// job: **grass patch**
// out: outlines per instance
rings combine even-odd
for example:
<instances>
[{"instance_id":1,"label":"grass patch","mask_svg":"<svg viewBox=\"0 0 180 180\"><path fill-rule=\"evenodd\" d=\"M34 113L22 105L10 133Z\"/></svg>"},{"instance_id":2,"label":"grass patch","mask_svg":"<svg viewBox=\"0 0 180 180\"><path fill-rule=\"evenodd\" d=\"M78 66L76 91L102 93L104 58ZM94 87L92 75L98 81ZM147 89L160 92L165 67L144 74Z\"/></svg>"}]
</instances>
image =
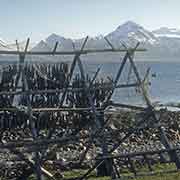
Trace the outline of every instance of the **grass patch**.
<instances>
[{"instance_id":1,"label":"grass patch","mask_svg":"<svg viewBox=\"0 0 180 180\"><path fill-rule=\"evenodd\" d=\"M133 179L138 180L180 180L180 172L165 174L160 173L163 171L170 171L176 169L174 164L163 164L165 165L159 164L155 164L157 165L152 166L153 170L158 173L157 175L147 176L137 177ZM88 171L86 170L74 170L70 171L66 171L62 173L64 176L63 180L64 179L67 179L72 178L79 177L86 173ZM123 169L122 173L120 173L120 174L125 177L121 178L121 180L125 180L129 179L126 177L130 176L134 176L133 175L128 169ZM112 179L108 177L101 177L99 178L95 177L95 171L93 171L90 176L89 180L108 180ZM147 169L147 167L142 167L144 168L139 169L139 172L149 172ZM33 180L37 179L33 176L29 178L29 180ZM57 180L58 180L62 179L60 177L56 177ZM45 180L50 180L46 178L45 178Z\"/></svg>"}]
</instances>

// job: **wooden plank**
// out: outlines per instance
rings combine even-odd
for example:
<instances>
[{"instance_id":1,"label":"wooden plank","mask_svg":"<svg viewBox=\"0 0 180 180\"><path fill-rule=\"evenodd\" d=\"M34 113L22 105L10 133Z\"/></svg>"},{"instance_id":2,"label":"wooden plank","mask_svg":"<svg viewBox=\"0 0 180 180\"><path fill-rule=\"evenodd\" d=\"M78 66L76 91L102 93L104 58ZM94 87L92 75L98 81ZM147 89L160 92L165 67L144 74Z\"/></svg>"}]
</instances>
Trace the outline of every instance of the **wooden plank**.
<instances>
[{"instance_id":1,"label":"wooden plank","mask_svg":"<svg viewBox=\"0 0 180 180\"><path fill-rule=\"evenodd\" d=\"M66 88L58 89L54 89L38 90L28 90L29 95L30 94L39 94L56 93L62 93L66 91L67 92L77 92L84 91L84 88L71 88L71 86L68 86L67 90ZM109 90L116 88L118 89L123 88L138 87L141 85L137 83L134 83L130 84L120 84L115 86L112 84L93 86L92 84L89 89L92 90L102 89ZM27 92L26 90L22 91L0 91L0 95L19 95L17 94L25 95ZM94 82L94 79L93 80Z\"/></svg>"},{"instance_id":2,"label":"wooden plank","mask_svg":"<svg viewBox=\"0 0 180 180\"><path fill-rule=\"evenodd\" d=\"M117 154L119 155L106 156L98 158L95 158L95 160L111 159L126 158L132 158L137 156L152 155L163 153L165 153L175 151L180 151L180 149L178 146L177 148L167 149L155 150L143 151L139 152L125 153Z\"/></svg>"},{"instance_id":3,"label":"wooden plank","mask_svg":"<svg viewBox=\"0 0 180 180\"><path fill-rule=\"evenodd\" d=\"M23 141L9 142L5 144L1 143L0 144L0 148L3 149L7 149L16 148L25 147L38 146L36 147L44 146L46 147L47 145L54 144L66 144L72 142L70 143L77 141L81 139L85 139L90 138L88 135L80 136L76 135L78 136L72 136L60 138L52 139L44 139L38 140L38 139L31 141Z\"/></svg>"},{"instance_id":4,"label":"wooden plank","mask_svg":"<svg viewBox=\"0 0 180 180\"><path fill-rule=\"evenodd\" d=\"M74 112L72 111L76 112L87 111L91 111L92 109L91 107L81 108L74 108L64 107L58 108L59 107L55 108L32 108L32 112L67 112L69 111ZM4 111L15 112L25 112L26 114L27 110L27 109L10 108L9 108L0 108L0 112ZM102 108L96 108L96 111L101 111L104 109Z\"/></svg>"},{"instance_id":5,"label":"wooden plank","mask_svg":"<svg viewBox=\"0 0 180 180\"><path fill-rule=\"evenodd\" d=\"M47 52L39 51L28 51L27 50L26 55L68 55L83 54L98 53L115 52L127 52L127 50L125 49L88 49L86 50L82 50L84 51L79 50L71 51L64 51L58 52L57 50L54 54L52 51L45 51ZM9 55L17 55L22 54L25 52L23 51L5 51L1 50L0 53L0 54ZM147 50L143 48L135 50L138 52L143 52ZM130 52L133 49L129 49Z\"/></svg>"},{"instance_id":6,"label":"wooden plank","mask_svg":"<svg viewBox=\"0 0 180 180\"><path fill-rule=\"evenodd\" d=\"M132 105L127 104L113 103L114 102L108 104L111 105L115 107L126 108L134 110L145 110L146 108L145 107Z\"/></svg>"}]
</instances>

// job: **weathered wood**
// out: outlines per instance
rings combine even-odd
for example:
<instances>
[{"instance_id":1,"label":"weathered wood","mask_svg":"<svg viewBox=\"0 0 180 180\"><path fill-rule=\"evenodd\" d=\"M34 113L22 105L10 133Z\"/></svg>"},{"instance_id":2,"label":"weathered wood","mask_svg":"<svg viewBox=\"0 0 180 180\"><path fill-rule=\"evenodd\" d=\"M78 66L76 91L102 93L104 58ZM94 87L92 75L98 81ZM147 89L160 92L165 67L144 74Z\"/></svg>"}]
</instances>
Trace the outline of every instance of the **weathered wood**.
<instances>
[{"instance_id":1,"label":"weathered wood","mask_svg":"<svg viewBox=\"0 0 180 180\"><path fill-rule=\"evenodd\" d=\"M129 51L127 51L125 56L124 57L122 62L120 66L114 81L113 80L114 86L115 88L116 86L121 76L123 70L128 58L129 58ZM105 102L104 103L105 107L107 103L108 103L112 96L114 92L115 89L116 88L112 89L107 98ZM130 51L132 55L135 51L136 51L139 45L140 44L136 45L134 49L130 49L132 50ZM138 83L141 84L141 82Z\"/></svg>"},{"instance_id":2,"label":"weathered wood","mask_svg":"<svg viewBox=\"0 0 180 180\"><path fill-rule=\"evenodd\" d=\"M23 91L24 89L27 93L26 92L27 106L27 113L29 117L30 125L30 129L34 140L38 139L37 138L37 128L36 130L35 126L32 116L33 116L32 111L31 103L29 97L29 92L28 94L29 89L25 73L24 66L24 62L28 47L30 39L28 38L25 48L24 53L23 55L20 55L20 62L23 63L23 68L21 70L22 75ZM35 168L37 179L38 180L43 180L42 174L40 166L41 166L40 163L40 159L39 152L37 151L35 151L35 158L36 156L35 163Z\"/></svg>"},{"instance_id":3,"label":"weathered wood","mask_svg":"<svg viewBox=\"0 0 180 180\"><path fill-rule=\"evenodd\" d=\"M79 92L84 90L84 88L71 88L70 86L66 89L67 88L59 89L55 89L39 90L29 90L28 89L28 94L32 95L39 94L47 94L56 93L73 92ZM92 85L89 89L90 90L96 90L100 89L111 90L115 88L117 89L122 88L138 87L141 85L137 83L133 83L131 84L121 84L114 86L113 84L107 85L100 85L96 86ZM0 95L25 95L27 92L26 90L22 91L0 91Z\"/></svg>"},{"instance_id":4,"label":"weathered wood","mask_svg":"<svg viewBox=\"0 0 180 180\"><path fill-rule=\"evenodd\" d=\"M46 146L50 144L55 144L60 143L64 144L65 142L65 144L69 142L73 142L81 139L88 138L90 137L86 135L82 136L71 136L62 138L50 139L35 140L33 141L25 141L11 142L4 144L1 143L0 146L1 149L6 149L17 148L21 147L38 146Z\"/></svg>"},{"instance_id":5,"label":"weathered wood","mask_svg":"<svg viewBox=\"0 0 180 180\"><path fill-rule=\"evenodd\" d=\"M175 151L179 151L180 149L180 148L171 148L173 149L169 149L153 150L139 152L127 153L122 153L118 155L107 156L99 158L95 158L95 160L111 159L114 158L112 159L125 158L132 158L137 156L152 155L157 154L170 152Z\"/></svg>"},{"instance_id":6,"label":"weathered wood","mask_svg":"<svg viewBox=\"0 0 180 180\"><path fill-rule=\"evenodd\" d=\"M112 49L113 50L117 49L113 46L113 45L108 39L107 37L104 37L105 40Z\"/></svg>"},{"instance_id":7,"label":"weathered wood","mask_svg":"<svg viewBox=\"0 0 180 180\"><path fill-rule=\"evenodd\" d=\"M83 108L75 108L64 107L60 108L32 108L32 112L61 112L59 111L66 112L71 111L72 113L72 111L76 112L80 111L78 112L83 111L90 111L92 110L91 107ZM24 109L10 108L0 108L0 112L2 111L21 112L25 112L26 114L27 110L28 109ZM101 108L96 108L96 110L104 110Z\"/></svg>"},{"instance_id":8,"label":"weathered wood","mask_svg":"<svg viewBox=\"0 0 180 180\"><path fill-rule=\"evenodd\" d=\"M82 156L79 160L84 162L86 154L93 143L98 148L100 148L101 159L95 158L91 158L90 162L98 160L96 165L89 169L80 179L86 178L92 170L102 165L108 176L115 177L114 170L119 178L120 176L116 165L113 166L113 160L119 165L124 164L127 168L129 163L136 177L139 174L131 161L134 161L136 156L142 156L141 160L145 160L151 172L151 164L146 160L146 155L152 155L160 153L169 153L171 158L170 162L174 162L179 170L179 158L176 156L180 149L173 149L157 117L155 108L151 104L151 102L144 89L145 82L148 75L148 70L143 81L133 60L135 51L140 52L146 50L138 48L139 43L133 48L127 48L124 44L124 49L116 49L108 39L105 39L111 49L84 50L88 38L87 36L80 50L68 51L57 52L57 41L51 52L34 52L28 51L29 39L27 42L24 51L20 51L17 44L17 51L0 51L0 53L14 54L19 55L19 69L8 67L4 76L13 69L14 74L3 81L0 94L2 101L7 98L7 101L15 95L23 95L21 104L24 109L13 107L11 103L7 103L7 107L2 105L0 109L1 113L1 124L2 134L6 131L17 130L19 133L19 128L25 127L31 130L31 135L27 132L31 140L26 136L25 140L13 141L8 137L6 143L0 143L0 149L7 149L18 156L25 163L30 167L27 172L27 176L33 173L37 174L37 179L42 180L41 174L46 174L53 179L53 175L43 170L42 166L49 157L50 153L48 151L55 151L60 149L60 153L65 148L73 145L73 148L79 148ZM126 52L122 61L114 81L111 80L104 82L105 79L96 81L100 68L98 68L92 79L87 76L80 57L82 54L95 53L105 53L108 52ZM143 152L120 154L114 157L112 154L120 145L132 135L147 130L149 121L158 125L157 127L162 137L161 138L166 149L162 151L150 152L149 151ZM126 108L143 112L143 117L137 122L135 127L127 128L126 131L114 130L110 127L106 127L105 116L112 112L108 111L108 106ZM25 66L25 57L29 55L75 55L69 72L64 65L48 67L37 65L37 68L33 66L29 67ZM142 95L147 103L147 107L142 107L111 102L111 98L116 88L130 88L137 87L141 89ZM129 84L118 84L125 65L129 59L131 68L134 72L137 82ZM24 155L31 152L35 153L35 159L31 161ZM80 73L72 81L76 65L79 67ZM115 135L119 135L123 139L115 138L114 143L109 139ZM11 82L9 86L7 79L12 79L16 75L16 82ZM22 87L18 87L17 83L21 75L22 79ZM76 167L71 162L68 167ZM20 92L16 92L17 88L22 88ZM22 121L16 122L22 116ZM31 71L33 71L33 75L31 77ZM14 90L14 83L16 85Z\"/></svg>"},{"instance_id":9,"label":"weathered wood","mask_svg":"<svg viewBox=\"0 0 180 180\"><path fill-rule=\"evenodd\" d=\"M115 144L114 145L110 151L109 150L109 154L113 153L120 145L121 144L134 133L135 133L137 129L133 129L125 135L120 141L119 139L119 142ZM86 178L94 169L97 169L95 168L104 162L104 159L103 159L97 164L96 164L91 168L82 176L81 176L80 180L82 180ZM151 109L150 112L148 108L147 110L146 117L142 118L144 119L142 120L141 121L137 123L136 127L138 127L146 122L147 122L150 117L151 113Z\"/></svg>"},{"instance_id":10,"label":"weathered wood","mask_svg":"<svg viewBox=\"0 0 180 180\"><path fill-rule=\"evenodd\" d=\"M138 106L126 104L114 103L112 102L108 104L110 105L108 106L112 105L113 107L117 107L130 109L135 110L144 110L147 108L145 107Z\"/></svg>"},{"instance_id":11,"label":"weathered wood","mask_svg":"<svg viewBox=\"0 0 180 180\"><path fill-rule=\"evenodd\" d=\"M74 59L71 66L69 77L65 83L65 90L62 96L60 101L59 106L60 108L63 104L67 93L67 90L71 81L73 74L76 64L77 61L79 57L82 53L81 53L83 50L87 42L88 38L88 36L87 36L84 41L82 45L81 49L79 53L75 55ZM47 137L48 139L51 138L52 135L55 129L56 123L56 119L52 124L52 125L48 133Z\"/></svg>"},{"instance_id":12,"label":"weathered wood","mask_svg":"<svg viewBox=\"0 0 180 180\"><path fill-rule=\"evenodd\" d=\"M58 40L55 44L54 48L52 52L54 55L55 53L57 48L59 43L58 44Z\"/></svg>"},{"instance_id":13,"label":"weathered wood","mask_svg":"<svg viewBox=\"0 0 180 180\"><path fill-rule=\"evenodd\" d=\"M73 51L65 51L57 52L57 50L54 54L52 51L47 52L49 51L44 52L42 51L28 51L27 50L26 55L67 55L82 54L97 53L114 52L127 52L127 50L125 49L97 49L93 50L90 49L86 50L82 50L84 51L79 50ZM0 54L15 55L23 54L25 52L19 51L4 51L2 50L1 49ZM138 49L135 51L139 52L143 52L147 50L145 49L141 48L143 49ZM130 52L133 49L129 49Z\"/></svg>"}]
</instances>

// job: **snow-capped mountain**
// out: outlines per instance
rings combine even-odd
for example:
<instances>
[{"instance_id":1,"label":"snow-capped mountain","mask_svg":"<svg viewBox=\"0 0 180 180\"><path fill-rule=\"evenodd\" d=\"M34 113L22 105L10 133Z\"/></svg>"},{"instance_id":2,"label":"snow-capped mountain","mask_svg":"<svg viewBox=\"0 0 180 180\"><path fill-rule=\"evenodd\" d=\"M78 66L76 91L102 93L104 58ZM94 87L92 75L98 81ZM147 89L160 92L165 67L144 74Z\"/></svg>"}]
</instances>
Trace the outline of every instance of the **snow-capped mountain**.
<instances>
[{"instance_id":1,"label":"snow-capped mountain","mask_svg":"<svg viewBox=\"0 0 180 180\"><path fill-rule=\"evenodd\" d=\"M158 29L151 32L157 37L163 37L176 38L180 38L180 29L172 28L162 27Z\"/></svg>"},{"instance_id":2,"label":"snow-capped mountain","mask_svg":"<svg viewBox=\"0 0 180 180\"><path fill-rule=\"evenodd\" d=\"M113 45L117 48L121 47L120 41L123 42L132 47L138 42L141 42L141 47L147 48L148 52L149 53L144 53L149 57L155 57L180 56L180 30L173 28L160 28L156 30L152 31L150 31L146 29L140 25L136 23L131 21L127 21L127 22L119 26L113 31L106 35L105 37L109 39ZM80 49L84 40L84 38L80 39L73 40L73 39L63 37L53 33L44 40L41 41L31 50L36 51L42 50L46 51L53 50L54 46L56 42L59 42L58 46L57 51L68 50L73 50L73 42L74 44L76 49ZM100 35L100 36L93 37L89 37L88 41L85 47L85 49L100 49L109 48L109 47L108 43L104 40L104 36Z\"/></svg>"},{"instance_id":3,"label":"snow-capped mountain","mask_svg":"<svg viewBox=\"0 0 180 180\"><path fill-rule=\"evenodd\" d=\"M145 42L148 43L153 44L158 40L154 35L154 34L149 31L145 29L141 26L131 21L129 21L121 25L114 31L110 33L106 36L107 38L113 41L120 40L126 41L129 40L133 41L133 40L141 42Z\"/></svg>"},{"instance_id":4,"label":"snow-capped mountain","mask_svg":"<svg viewBox=\"0 0 180 180\"><path fill-rule=\"evenodd\" d=\"M9 48L3 39L0 38L0 50L9 50ZM17 49L17 48L16 47L16 49Z\"/></svg>"},{"instance_id":5,"label":"snow-capped mountain","mask_svg":"<svg viewBox=\"0 0 180 180\"><path fill-rule=\"evenodd\" d=\"M120 26L112 32L106 35L106 36L116 47L120 47L120 40L124 42L130 41L131 42L137 43L137 41L144 43L155 44L158 40L158 38L152 33L141 26L131 21L128 21ZM47 51L47 48L52 49L58 40L59 44L57 50L72 50L73 45L72 47L73 41L75 45L76 50L80 48L85 38L73 40L71 39L67 39L63 37L53 33L48 37L44 40L37 44L38 45L33 48L33 50L42 50L43 46ZM85 47L86 48L91 48L89 49L98 48L107 48L108 46L107 42L104 40L104 36L102 35L98 35L100 36L93 37L89 37L88 41Z\"/></svg>"},{"instance_id":6,"label":"snow-capped mountain","mask_svg":"<svg viewBox=\"0 0 180 180\"><path fill-rule=\"evenodd\" d=\"M36 46L32 48L32 51L49 51L53 50L54 46L55 46L56 42L58 42L57 51L66 50L72 50L73 46L73 44L72 46L73 42L72 39L67 39L63 37L53 33L44 40L41 40Z\"/></svg>"},{"instance_id":7,"label":"snow-capped mountain","mask_svg":"<svg viewBox=\"0 0 180 180\"><path fill-rule=\"evenodd\" d=\"M158 46L152 47L152 50L154 47L154 49L156 48L156 54L157 54L162 57L167 57L178 58L180 55L180 30L176 28L174 28L162 27L158 29L151 32L159 39L159 42ZM151 52L151 49L150 50Z\"/></svg>"},{"instance_id":8,"label":"snow-capped mountain","mask_svg":"<svg viewBox=\"0 0 180 180\"><path fill-rule=\"evenodd\" d=\"M46 38L46 42L48 45L49 46L52 48L54 47L56 42L57 42L59 43L57 49L58 50L65 50L69 49L67 50L72 50L73 46L72 45L73 42L71 38L70 40L68 37L68 39L53 33L54 34L52 34Z\"/></svg>"},{"instance_id":9,"label":"snow-capped mountain","mask_svg":"<svg viewBox=\"0 0 180 180\"><path fill-rule=\"evenodd\" d=\"M48 51L53 50L51 48L45 41L41 40L36 46L32 48L32 51Z\"/></svg>"}]
</instances>

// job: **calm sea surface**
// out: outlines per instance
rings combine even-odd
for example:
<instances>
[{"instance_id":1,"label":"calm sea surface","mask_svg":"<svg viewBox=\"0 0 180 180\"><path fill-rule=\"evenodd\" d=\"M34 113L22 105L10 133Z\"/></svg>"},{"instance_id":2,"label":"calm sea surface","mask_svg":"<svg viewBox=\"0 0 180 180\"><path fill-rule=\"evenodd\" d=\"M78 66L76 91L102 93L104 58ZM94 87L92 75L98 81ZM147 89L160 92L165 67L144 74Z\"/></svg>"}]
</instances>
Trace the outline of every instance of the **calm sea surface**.
<instances>
[{"instance_id":1,"label":"calm sea surface","mask_svg":"<svg viewBox=\"0 0 180 180\"><path fill-rule=\"evenodd\" d=\"M153 62L147 61L145 62L136 62L136 65L141 76L143 80L143 78L146 72L147 68L150 68L149 80L151 84L148 88L150 98L151 98L152 102L168 103L171 102L179 102L180 104L180 62ZM138 92L138 91L133 88L128 88L124 89L117 89L112 99L119 102L123 102L132 103L138 104L143 102L143 98L141 96ZM104 64L96 63L87 63L89 64L85 64L85 65L87 72L94 73L97 68L101 66L101 72L99 76L102 77L110 76L111 77L115 77L116 74L120 65L119 63L102 63ZM133 73L130 69L130 66L127 64L122 74L122 76L119 82L119 84L123 84L132 82L132 83L136 81L135 77Z\"/></svg>"}]
</instances>

